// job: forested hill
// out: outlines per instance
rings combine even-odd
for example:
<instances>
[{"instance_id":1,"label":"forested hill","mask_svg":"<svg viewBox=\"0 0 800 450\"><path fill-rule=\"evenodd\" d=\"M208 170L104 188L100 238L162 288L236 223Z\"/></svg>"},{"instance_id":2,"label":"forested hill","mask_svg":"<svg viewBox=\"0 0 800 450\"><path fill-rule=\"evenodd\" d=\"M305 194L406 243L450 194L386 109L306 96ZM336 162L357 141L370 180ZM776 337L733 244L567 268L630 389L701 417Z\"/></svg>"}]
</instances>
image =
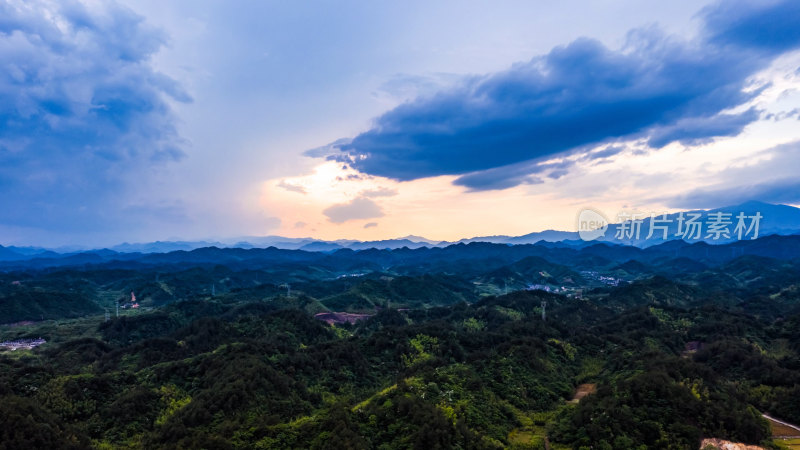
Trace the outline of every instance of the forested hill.
<instances>
[{"instance_id":1,"label":"forested hill","mask_svg":"<svg viewBox=\"0 0 800 450\"><path fill-rule=\"evenodd\" d=\"M0 348L0 448L206 448L211 449L294 448L437 449L698 448L705 437L779 448L782 442L761 412L790 423L800 423L800 264L797 237L772 237L722 246L670 243L645 249L596 244L578 248L548 244L510 246L478 243L431 249L370 250L323 253L269 249L201 249L193 251L131 256L131 260L116 260L110 252L93 263L39 268L9 266L0 276L0 342L42 338L44 343L32 349Z\"/></svg>"},{"instance_id":2,"label":"forested hill","mask_svg":"<svg viewBox=\"0 0 800 450\"><path fill-rule=\"evenodd\" d=\"M735 311L711 304L676 308L654 300L631 303L632 291L613 290L601 297L578 300L539 291L522 291L444 307L403 310L385 309L356 325L327 326L288 301L225 302L209 300L177 302L154 312L103 321L62 323L60 330L44 325L26 331L18 327L3 333L41 333L53 341L31 352L0 355L2 442L12 448L382 448L543 448L547 440L551 448L697 448L703 436L752 443L770 444L770 428L758 411L768 411L786 420L800 421L800 338L797 314L780 321L759 318L742 305ZM570 401L580 384L596 391L579 401ZM699 350L686 353L692 341ZM542 302L546 302L546 319L542 318ZM645 289L659 290L660 282ZM663 286L670 297L673 287Z\"/></svg>"}]
</instances>

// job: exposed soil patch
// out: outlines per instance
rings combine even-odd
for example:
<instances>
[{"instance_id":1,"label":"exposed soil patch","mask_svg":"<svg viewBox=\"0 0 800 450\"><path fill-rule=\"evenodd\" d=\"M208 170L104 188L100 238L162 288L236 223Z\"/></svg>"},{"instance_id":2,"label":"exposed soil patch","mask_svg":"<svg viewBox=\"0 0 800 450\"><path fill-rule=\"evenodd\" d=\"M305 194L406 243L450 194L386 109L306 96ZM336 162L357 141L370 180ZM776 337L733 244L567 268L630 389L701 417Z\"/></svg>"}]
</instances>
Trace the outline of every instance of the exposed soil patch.
<instances>
[{"instance_id":1,"label":"exposed soil patch","mask_svg":"<svg viewBox=\"0 0 800 450\"><path fill-rule=\"evenodd\" d=\"M373 316L369 314L360 314L341 312L323 312L315 315L314 317L318 320L324 321L330 325L335 324L348 323L352 324Z\"/></svg>"},{"instance_id":2,"label":"exposed soil patch","mask_svg":"<svg viewBox=\"0 0 800 450\"><path fill-rule=\"evenodd\" d=\"M576 403L586 396L597 392L597 383L585 383L578 386L572 398L571 402Z\"/></svg>"},{"instance_id":3,"label":"exposed soil patch","mask_svg":"<svg viewBox=\"0 0 800 450\"><path fill-rule=\"evenodd\" d=\"M720 439L704 439L701 443L700 449L703 450L709 449L726 450L766 450L764 447L740 443L736 443Z\"/></svg>"}]
</instances>

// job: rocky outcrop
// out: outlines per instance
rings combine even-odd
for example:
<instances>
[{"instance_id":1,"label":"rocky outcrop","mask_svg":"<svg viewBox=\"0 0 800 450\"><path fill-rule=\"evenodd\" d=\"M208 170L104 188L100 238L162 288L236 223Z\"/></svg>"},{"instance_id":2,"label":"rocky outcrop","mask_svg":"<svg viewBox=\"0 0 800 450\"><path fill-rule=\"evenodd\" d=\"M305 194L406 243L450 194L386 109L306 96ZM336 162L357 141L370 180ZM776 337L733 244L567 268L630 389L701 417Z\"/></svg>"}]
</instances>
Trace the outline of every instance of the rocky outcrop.
<instances>
[{"instance_id":1,"label":"rocky outcrop","mask_svg":"<svg viewBox=\"0 0 800 450\"><path fill-rule=\"evenodd\" d=\"M713 439L709 438L703 440L700 447L701 450L766 450L764 447L739 443L735 443L730 441L719 439Z\"/></svg>"}]
</instances>

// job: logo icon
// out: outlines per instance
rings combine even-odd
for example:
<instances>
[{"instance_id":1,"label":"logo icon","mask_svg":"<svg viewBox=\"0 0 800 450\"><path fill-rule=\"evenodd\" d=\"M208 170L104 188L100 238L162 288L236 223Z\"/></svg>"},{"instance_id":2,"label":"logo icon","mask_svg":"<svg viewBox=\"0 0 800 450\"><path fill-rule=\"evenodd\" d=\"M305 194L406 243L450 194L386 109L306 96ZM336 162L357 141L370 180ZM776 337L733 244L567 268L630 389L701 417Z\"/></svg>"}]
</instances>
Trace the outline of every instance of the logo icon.
<instances>
[{"instance_id":1,"label":"logo icon","mask_svg":"<svg viewBox=\"0 0 800 450\"><path fill-rule=\"evenodd\" d=\"M577 217L577 230L581 239L585 241L591 241L603 237L608 229L609 221L602 213L592 208L584 208L579 213Z\"/></svg>"}]
</instances>

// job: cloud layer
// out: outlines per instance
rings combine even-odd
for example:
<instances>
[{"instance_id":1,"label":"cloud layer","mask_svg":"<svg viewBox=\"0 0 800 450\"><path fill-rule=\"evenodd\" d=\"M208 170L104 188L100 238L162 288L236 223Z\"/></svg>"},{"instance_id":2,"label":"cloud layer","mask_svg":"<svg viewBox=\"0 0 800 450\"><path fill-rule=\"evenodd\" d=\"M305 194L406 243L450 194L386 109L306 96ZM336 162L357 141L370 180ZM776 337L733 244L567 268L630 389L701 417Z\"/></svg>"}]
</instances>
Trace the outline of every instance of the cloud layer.
<instances>
[{"instance_id":1,"label":"cloud layer","mask_svg":"<svg viewBox=\"0 0 800 450\"><path fill-rule=\"evenodd\" d=\"M800 140L776 146L753 154L753 158L757 163L750 160L738 162L711 177L716 182L702 188L692 190L671 198L657 198L652 200L659 203L663 203L672 208L682 209L703 208L716 208L721 206L734 205L754 200L778 204L800 204L800 180L797 176L796 169L800 160Z\"/></svg>"},{"instance_id":2,"label":"cloud layer","mask_svg":"<svg viewBox=\"0 0 800 450\"><path fill-rule=\"evenodd\" d=\"M777 56L800 45L800 4L792 0L762 2L728 1L705 9L699 13L704 25L698 38L688 41L666 35L654 28L630 31L627 44L620 50L612 50L597 41L584 38L496 74L466 78L453 87L401 105L377 118L372 128L350 140L335 143L340 153L333 156L362 172L404 181L439 175L462 175L455 183L475 190L505 188L539 179L530 175L542 172L541 161L558 154L562 156L625 139L643 139L654 149L677 141L690 146L721 136L735 136L761 115L757 110L740 108L760 93L747 84L749 77L765 67ZM560 177L566 168L553 174Z\"/></svg>"},{"instance_id":3,"label":"cloud layer","mask_svg":"<svg viewBox=\"0 0 800 450\"><path fill-rule=\"evenodd\" d=\"M3 199L0 211L0 225L6 225L59 230L115 226L126 220L126 208L134 207L129 201L143 201L122 196L138 183L147 183L152 169L182 158L184 144L174 127L176 122L168 105L168 99L183 102L192 101L176 82L151 68L150 58L166 41L163 33L146 25L140 16L112 2L84 4L80 2L12 1L0 3L0 83L0 191Z\"/></svg>"},{"instance_id":4,"label":"cloud layer","mask_svg":"<svg viewBox=\"0 0 800 450\"><path fill-rule=\"evenodd\" d=\"M358 197L347 203L334 205L324 209L323 214L332 222L338 224L353 220L359 220L383 217L384 213L381 209L375 202L368 198L362 197Z\"/></svg>"}]
</instances>

